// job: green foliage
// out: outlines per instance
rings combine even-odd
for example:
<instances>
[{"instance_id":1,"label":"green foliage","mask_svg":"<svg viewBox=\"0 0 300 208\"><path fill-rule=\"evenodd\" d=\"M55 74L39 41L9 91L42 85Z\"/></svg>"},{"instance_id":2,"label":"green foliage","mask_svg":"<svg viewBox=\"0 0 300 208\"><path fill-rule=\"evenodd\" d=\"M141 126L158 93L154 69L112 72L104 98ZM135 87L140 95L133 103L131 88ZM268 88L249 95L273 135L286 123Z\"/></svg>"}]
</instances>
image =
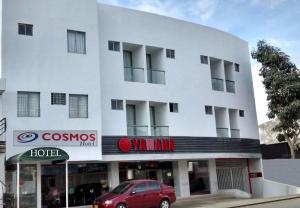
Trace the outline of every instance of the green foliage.
<instances>
[{"instance_id":1,"label":"green foliage","mask_svg":"<svg viewBox=\"0 0 300 208\"><path fill-rule=\"evenodd\" d=\"M277 118L279 122L274 128L274 130L280 133L277 138L279 142L287 141L291 149L296 150L298 147L298 143L300 131L300 73L295 64L290 61L290 57L279 49L268 44L264 41L259 41L257 44L257 50L251 52L252 57L261 63L260 74L263 78L263 83L266 89L268 105L268 110L267 116L271 119Z\"/></svg>"}]
</instances>

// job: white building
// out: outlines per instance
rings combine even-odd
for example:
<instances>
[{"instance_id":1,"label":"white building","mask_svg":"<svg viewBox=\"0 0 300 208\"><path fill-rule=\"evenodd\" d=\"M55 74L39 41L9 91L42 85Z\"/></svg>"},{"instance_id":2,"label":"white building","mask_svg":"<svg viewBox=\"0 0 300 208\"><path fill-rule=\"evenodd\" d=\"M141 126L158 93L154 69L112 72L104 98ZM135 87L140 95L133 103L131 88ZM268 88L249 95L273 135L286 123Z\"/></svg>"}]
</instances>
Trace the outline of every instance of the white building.
<instances>
[{"instance_id":1,"label":"white building","mask_svg":"<svg viewBox=\"0 0 300 208\"><path fill-rule=\"evenodd\" d=\"M237 189L255 196L261 196L261 168L258 131L250 64L247 42L227 33L208 27L158 15L122 8L98 4L96 0L3 0L2 11L2 81L7 83L2 96L2 116L7 122L7 129L2 138L6 143L6 175L0 174L0 180L6 182L6 192L15 195L15 207L46 207L49 202L49 193L55 188L59 189L61 201L63 205L74 206L90 204L94 198L90 195L86 195L77 190L93 187L95 193L99 195L125 180L140 178L153 178L175 186L178 197L186 197L195 194L217 193L221 190ZM68 156L62 158L56 156L64 153Z\"/></svg>"}]
</instances>

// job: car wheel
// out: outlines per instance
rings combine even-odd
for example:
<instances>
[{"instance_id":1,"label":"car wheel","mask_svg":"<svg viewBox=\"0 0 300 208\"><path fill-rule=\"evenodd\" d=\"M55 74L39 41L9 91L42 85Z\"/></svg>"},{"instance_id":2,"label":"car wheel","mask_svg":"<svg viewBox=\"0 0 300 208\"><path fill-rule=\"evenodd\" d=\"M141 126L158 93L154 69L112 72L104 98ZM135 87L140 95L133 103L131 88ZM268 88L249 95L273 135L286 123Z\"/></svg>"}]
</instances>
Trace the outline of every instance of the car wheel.
<instances>
[{"instance_id":1,"label":"car wheel","mask_svg":"<svg viewBox=\"0 0 300 208\"><path fill-rule=\"evenodd\" d=\"M168 200L167 199L163 199L160 203L160 208L170 208L170 204Z\"/></svg>"},{"instance_id":2,"label":"car wheel","mask_svg":"<svg viewBox=\"0 0 300 208\"><path fill-rule=\"evenodd\" d=\"M118 204L116 208L126 208L126 205L124 204Z\"/></svg>"}]
</instances>

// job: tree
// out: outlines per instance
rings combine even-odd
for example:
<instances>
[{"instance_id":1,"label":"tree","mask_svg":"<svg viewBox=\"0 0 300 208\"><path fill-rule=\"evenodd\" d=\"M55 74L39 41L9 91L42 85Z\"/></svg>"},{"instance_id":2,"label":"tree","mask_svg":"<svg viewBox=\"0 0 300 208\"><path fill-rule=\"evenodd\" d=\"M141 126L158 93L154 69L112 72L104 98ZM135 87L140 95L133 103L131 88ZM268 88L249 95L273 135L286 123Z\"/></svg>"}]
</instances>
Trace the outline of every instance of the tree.
<instances>
[{"instance_id":1,"label":"tree","mask_svg":"<svg viewBox=\"0 0 300 208\"><path fill-rule=\"evenodd\" d=\"M260 74L263 78L263 83L266 91L268 104L268 111L267 115L269 119L273 119L277 118L279 122L272 130L279 132L276 139L280 142L286 141L290 147L291 158L295 159L295 153L298 149L300 145L300 140L299 136L300 132L300 73L295 64L290 61L290 57L278 48L270 45L264 41L258 41L257 46L257 50L251 51L252 58L261 63Z\"/></svg>"}]
</instances>

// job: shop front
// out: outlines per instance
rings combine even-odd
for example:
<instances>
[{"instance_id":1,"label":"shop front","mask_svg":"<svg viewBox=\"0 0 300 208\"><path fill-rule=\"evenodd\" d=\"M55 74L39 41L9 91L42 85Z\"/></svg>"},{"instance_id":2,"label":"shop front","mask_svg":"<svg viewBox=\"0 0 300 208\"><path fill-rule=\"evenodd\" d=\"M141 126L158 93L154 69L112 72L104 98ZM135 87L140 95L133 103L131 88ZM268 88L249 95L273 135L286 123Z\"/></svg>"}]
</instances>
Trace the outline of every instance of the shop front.
<instances>
[{"instance_id":1,"label":"shop front","mask_svg":"<svg viewBox=\"0 0 300 208\"><path fill-rule=\"evenodd\" d=\"M23 153L8 159L6 165L6 178L7 188L6 192L11 196L11 207L21 208L38 207L46 208L57 207L75 207L87 205L91 205L95 199L97 197L109 191L107 171L107 164L103 163L71 162L68 161L69 157L67 153L60 149L51 147L43 147L41 148L35 148ZM35 150L39 153L43 152L56 151L57 157L44 156L36 158L32 154Z\"/></svg>"},{"instance_id":2,"label":"shop front","mask_svg":"<svg viewBox=\"0 0 300 208\"><path fill-rule=\"evenodd\" d=\"M122 182L128 180L145 178L158 180L164 183L175 187L177 196L180 197L187 197L191 195L212 194L217 193L221 191L238 190L252 195L250 173L254 166L261 172L259 165L260 158L259 141L251 139L220 138L188 137L132 137L102 136L102 145L103 161L107 162L110 168L109 181L112 188ZM249 160L253 166L251 169Z\"/></svg>"}]
</instances>

